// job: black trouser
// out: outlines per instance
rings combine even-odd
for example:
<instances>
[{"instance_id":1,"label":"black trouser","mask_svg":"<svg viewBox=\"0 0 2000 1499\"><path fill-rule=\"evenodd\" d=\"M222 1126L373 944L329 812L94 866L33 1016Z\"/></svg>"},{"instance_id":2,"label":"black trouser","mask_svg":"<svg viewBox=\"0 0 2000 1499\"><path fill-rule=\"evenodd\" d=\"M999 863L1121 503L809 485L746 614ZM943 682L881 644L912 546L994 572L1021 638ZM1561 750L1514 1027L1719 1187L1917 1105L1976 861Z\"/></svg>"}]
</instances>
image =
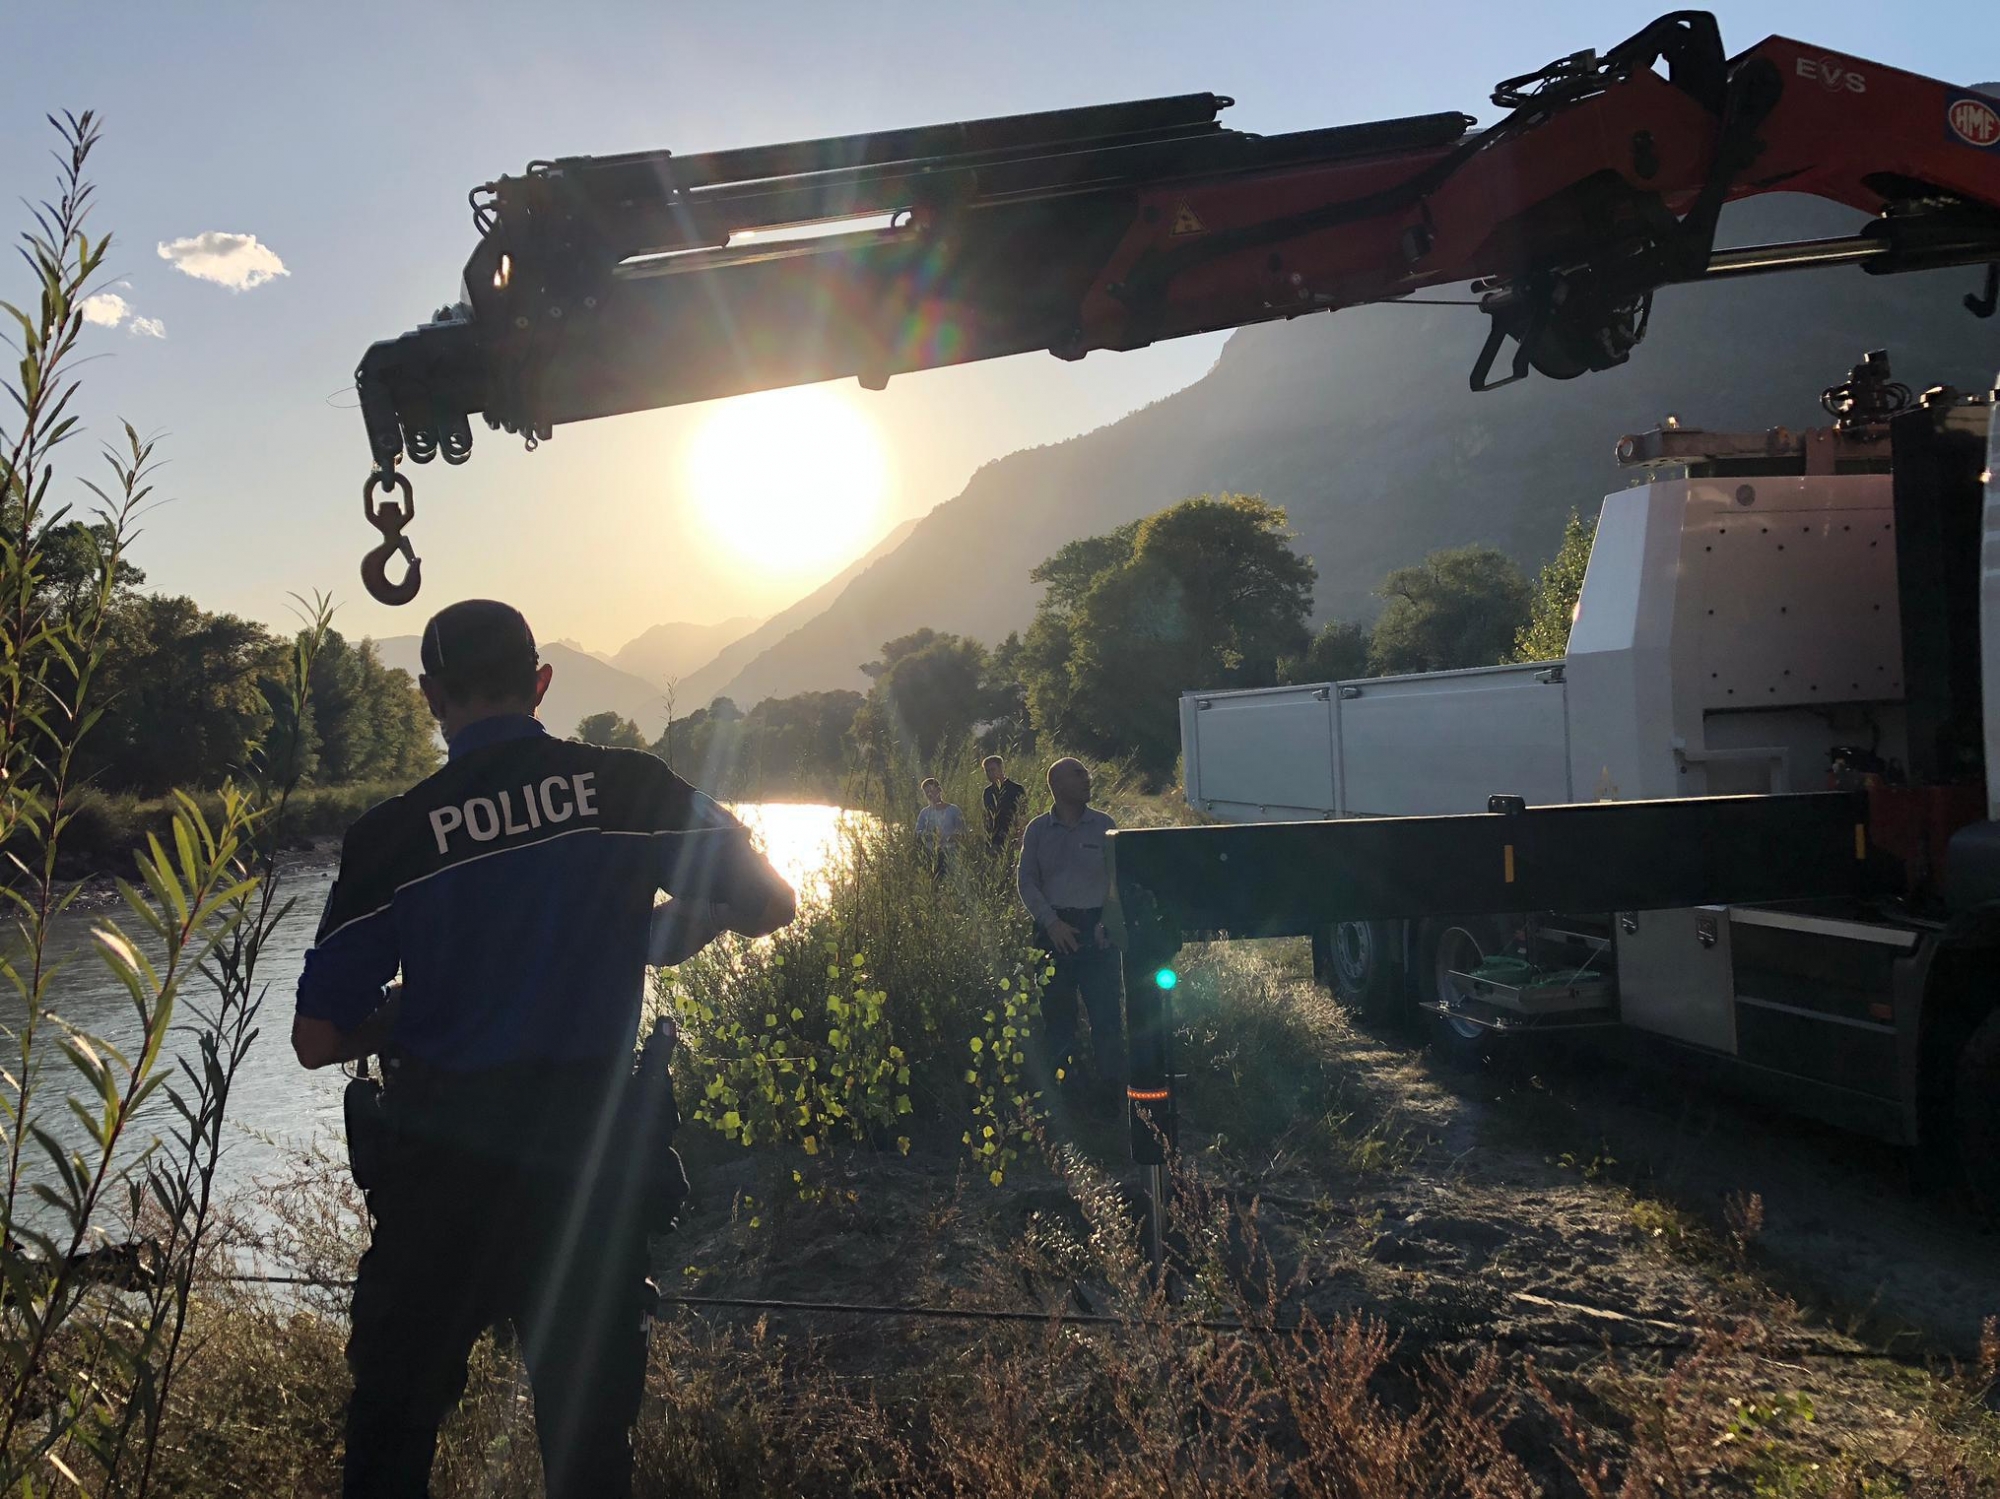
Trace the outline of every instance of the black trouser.
<instances>
[{"instance_id":1,"label":"black trouser","mask_svg":"<svg viewBox=\"0 0 2000 1499\"><path fill-rule=\"evenodd\" d=\"M1078 948L1066 955L1047 947L1056 973L1044 988L1041 1000L1047 1068L1071 1069L1077 1040L1079 999L1088 1016L1098 1073L1106 1079L1122 1078L1126 1062L1122 1020L1122 974L1117 948L1096 946L1096 930L1101 920L1101 910L1057 908L1057 917L1077 930Z\"/></svg>"},{"instance_id":2,"label":"black trouser","mask_svg":"<svg viewBox=\"0 0 2000 1499\"><path fill-rule=\"evenodd\" d=\"M503 1321L514 1324L534 1391L537 1429L549 1499L617 1499L630 1491L630 1432L643 1392L646 1357L644 1315L650 1307L645 1236L625 1171L630 1150L619 1105L623 1079L595 1069L587 1076L521 1078L472 1087L434 1079L392 1088L390 1113L398 1126L391 1161L368 1196L376 1227L354 1290L348 1359L355 1384L348 1412L344 1494L350 1499L427 1497L438 1427L464 1392L469 1351L484 1330Z\"/></svg>"}]
</instances>

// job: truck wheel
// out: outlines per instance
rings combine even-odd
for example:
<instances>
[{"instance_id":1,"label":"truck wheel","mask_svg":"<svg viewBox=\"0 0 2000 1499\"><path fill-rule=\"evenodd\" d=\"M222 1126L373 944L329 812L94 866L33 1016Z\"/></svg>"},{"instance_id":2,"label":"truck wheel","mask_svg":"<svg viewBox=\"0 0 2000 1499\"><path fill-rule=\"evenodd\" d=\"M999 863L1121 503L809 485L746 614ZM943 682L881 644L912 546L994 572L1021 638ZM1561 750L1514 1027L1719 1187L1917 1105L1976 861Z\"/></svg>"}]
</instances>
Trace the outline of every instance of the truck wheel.
<instances>
[{"instance_id":1,"label":"truck wheel","mask_svg":"<svg viewBox=\"0 0 2000 1499\"><path fill-rule=\"evenodd\" d=\"M1425 920L1417 929L1415 987L1422 1001L1451 1000L1458 992L1452 973L1470 971L1487 957L1503 952L1510 942L1505 925L1494 917ZM1489 1055L1498 1040L1494 1031L1467 1020L1423 1011L1432 1047L1447 1062L1463 1066L1479 1065Z\"/></svg>"},{"instance_id":2,"label":"truck wheel","mask_svg":"<svg viewBox=\"0 0 2000 1499\"><path fill-rule=\"evenodd\" d=\"M1400 925L1392 922L1365 921L1337 923L1326 936L1326 981L1340 1002L1369 1026L1391 1027L1407 1019L1410 1007L1399 978Z\"/></svg>"},{"instance_id":3,"label":"truck wheel","mask_svg":"<svg viewBox=\"0 0 2000 1499\"><path fill-rule=\"evenodd\" d=\"M2000 1009L1993 1010L1971 1034L1959 1055L1956 1071L1954 1123L1959 1164L1974 1210L1989 1220L2000 1220Z\"/></svg>"}]
</instances>

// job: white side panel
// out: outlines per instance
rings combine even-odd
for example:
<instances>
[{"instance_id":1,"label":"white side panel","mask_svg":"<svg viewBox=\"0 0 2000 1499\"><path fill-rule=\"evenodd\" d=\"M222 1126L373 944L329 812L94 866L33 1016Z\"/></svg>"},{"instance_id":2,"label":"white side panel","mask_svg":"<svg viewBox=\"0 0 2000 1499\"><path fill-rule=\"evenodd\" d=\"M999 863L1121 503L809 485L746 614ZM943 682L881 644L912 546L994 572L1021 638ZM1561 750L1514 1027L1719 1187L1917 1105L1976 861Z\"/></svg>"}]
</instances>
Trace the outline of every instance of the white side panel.
<instances>
[{"instance_id":1,"label":"white side panel","mask_svg":"<svg viewBox=\"0 0 2000 1499\"><path fill-rule=\"evenodd\" d=\"M1637 488L1608 496L1603 505L1570 639L1567 661L1572 783L1579 800L1654 798L1683 794L1672 742L1676 732L1672 654L1685 480Z\"/></svg>"},{"instance_id":2,"label":"white side panel","mask_svg":"<svg viewBox=\"0 0 2000 1499\"><path fill-rule=\"evenodd\" d=\"M1345 778L1343 812L1349 816L1420 815L1484 812L1488 797L1497 793L1523 796L1531 806L1573 801L1569 779L1564 685L1551 677L1551 664L1543 663L1343 684L1339 720L1341 760Z\"/></svg>"},{"instance_id":3,"label":"white side panel","mask_svg":"<svg viewBox=\"0 0 2000 1499\"><path fill-rule=\"evenodd\" d=\"M1193 715L1201 809L1230 820L1319 818L1335 816L1337 779L1330 686L1318 685L1184 697L1184 712Z\"/></svg>"},{"instance_id":4,"label":"white side panel","mask_svg":"<svg viewBox=\"0 0 2000 1499\"><path fill-rule=\"evenodd\" d=\"M1184 694L1179 702L1179 719L1182 750L1183 793L1189 807L1196 810L1201 809L1198 701L1193 694Z\"/></svg>"},{"instance_id":5,"label":"white side panel","mask_svg":"<svg viewBox=\"0 0 2000 1499\"><path fill-rule=\"evenodd\" d=\"M1890 475L1703 481L1689 485L1680 602L1697 622L1697 649L1691 665L1702 708L1711 712L1901 699L1902 660L1892 485Z\"/></svg>"}]
</instances>

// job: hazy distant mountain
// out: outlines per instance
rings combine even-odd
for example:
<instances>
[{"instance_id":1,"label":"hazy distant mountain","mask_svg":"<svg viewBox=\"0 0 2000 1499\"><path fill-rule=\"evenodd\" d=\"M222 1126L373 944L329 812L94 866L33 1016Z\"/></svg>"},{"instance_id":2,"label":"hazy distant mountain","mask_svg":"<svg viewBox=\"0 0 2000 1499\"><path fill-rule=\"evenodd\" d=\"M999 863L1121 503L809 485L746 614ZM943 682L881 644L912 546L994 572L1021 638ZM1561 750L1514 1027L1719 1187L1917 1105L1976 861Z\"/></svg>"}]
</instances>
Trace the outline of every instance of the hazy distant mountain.
<instances>
[{"instance_id":1,"label":"hazy distant mountain","mask_svg":"<svg viewBox=\"0 0 2000 1499\"><path fill-rule=\"evenodd\" d=\"M826 612L852 581L903 543L920 522L913 520L898 525L860 559L811 594L723 649L708 665L682 679L676 686L677 712L686 713L722 695L730 696L745 711L767 696L782 696L827 685L806 678L801 685L791 685L779 674L745 670L794 631Z\"/></svg>"},{"instance_id":2,"label":"hazy distant mountain","mask_svg":"<svg viewBox=\"0 0 2000 1499\"><path fill-rule=\"evenodd\" d=\"M665 702L660 690L651 683L609 665L563 642L543 642L540 646L541 659L554 667L553 680L539 716L552 732L565 737L573 734L580 719L609 708L636 722L649 739L658 737L665 724ZM420 672L420 637L411 635L377 641L384 664L409 671L413 677Z\"/></svg>"},{"instance_id":3,"label":"hazy distant mountain","mask_svg":"<svg viewBox=\"0 0 2000 1499\"><path fill-rule=\"evenodd\" d=\"M608 653L583 646L581 642L565 637L552 642L591 657L599 661L609 663L613 660L612 656Z\"/></svg>"},{"instance_id":4,"label":"hazy distant mountain","mask_svg":"<svg viewBox=\"0 0 2000 1499\"><path fill-rule=\"evenodd\" d=\"M618 669L660 686L689 674L711 661L719 651L757 627L761 620L754 616L738 616L710 626L678 622L655 625L604 659Z\"/></svg>"},{"instance_id":5,"label":"hazy distant mountain","mask_svg":"<svg viewBox=\"0 0 2000 1499\"><path fill-rule=\"evenodd\" d=\"M1841 268L1661 291L1648 336L1625 367L1562 384L1537 377L1497 392L1474 396L1466 378L1487 326L1473 307L1409 305L1364 308L1240 331L1203 380L1116 423L1060 444L1015 453L981 468L959 496L925 515L903 543L849 582L827 608L775 642L726 689L740 700L813 688L866 686L857 669L886 640L925 624L992 642L1029 622L1038 592L1027 572L1069 539L1110 529L1193 493L1252 491L1287 509L1301 548L1318 562L1320 614L1372 618L1374 586L1387 571L1438 547L1483 540L1533 565L1552 552L1572 506L1592 515L1603 494L1622 485L1610 457L1617 436L1654 426L1666 412L1709 428L1821 423L1816 396L1870 348L1888 347L1898 374L1918 389L1940 382L1983 388L2000 364L2000 324L1972 319L1959 302L1979 281L1976 269L1880 278ZM1741 204L1724 225L1727 244L1849 233L1856 216L1813 199L1772 197Z\"/></svg>"}]
</instances>

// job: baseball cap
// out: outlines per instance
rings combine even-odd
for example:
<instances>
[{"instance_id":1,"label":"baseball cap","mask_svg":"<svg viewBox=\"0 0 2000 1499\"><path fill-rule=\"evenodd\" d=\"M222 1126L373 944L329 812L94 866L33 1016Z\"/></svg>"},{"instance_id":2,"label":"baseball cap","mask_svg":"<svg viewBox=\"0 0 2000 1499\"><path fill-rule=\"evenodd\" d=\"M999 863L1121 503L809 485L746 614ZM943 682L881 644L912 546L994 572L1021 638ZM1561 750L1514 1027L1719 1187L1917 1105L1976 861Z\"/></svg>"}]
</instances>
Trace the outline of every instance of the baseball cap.
<instances>
[{"instance_id":1,"label":"baseball cap","mask_svg":"<svg viewBox=\"0 0 2000 1499\"><path fill-rule=\"evenodd\" d=\"M526 618L510 605L495 600L475 599L454 603L432 616L423 632L420 655L423 672L439 684L448 696L461 701L494 700L530 694L540 657Z\"/></svg>"}]
</instances>

